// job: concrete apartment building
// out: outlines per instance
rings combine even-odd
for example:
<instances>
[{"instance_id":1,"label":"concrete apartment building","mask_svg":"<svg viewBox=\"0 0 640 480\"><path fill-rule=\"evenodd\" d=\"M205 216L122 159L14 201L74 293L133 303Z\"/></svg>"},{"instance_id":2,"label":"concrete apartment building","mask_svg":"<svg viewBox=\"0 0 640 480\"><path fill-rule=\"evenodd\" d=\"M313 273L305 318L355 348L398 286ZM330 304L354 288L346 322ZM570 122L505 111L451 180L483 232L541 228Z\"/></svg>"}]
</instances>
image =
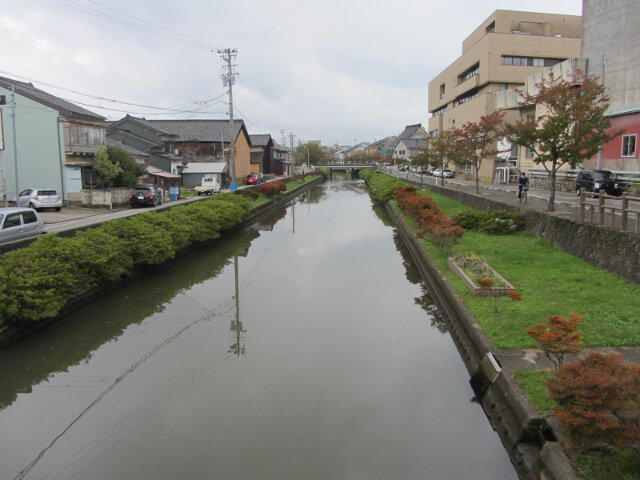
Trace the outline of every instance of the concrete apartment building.
<instances>
[{"instance_id":1,"label":"concrete apartment building","mask_svg":"<svg viewBox=\"0 0 640 480\"><path fill-rule=\"evenodd\" d=\"M581 46L582 20L580 16L497 10L462 42L462 55L429 83L428 98L428 108L431 115L428 126L430 136L435 137L441 131L460 127L468 121L478 121L480 117L495 111L494 92L522 87L525 78L538 71L579 55ZM509 166L518 168L518 158L514 155L506 159L490 158L483 161L479 175L490 181L508 181ZM459 172L473 174L471 162L462 162L452 167ZM519 112L506 111L506 121L514 121L518 118Z\"/></svg>"},{"instance_id":2,"label":"concrete apartment building","mask_svg":"<svg viewBox=\"0 0 640 480\"><path fill-rule=\"evenodd\" d=\"M499 91L494 94L495 108L510 110L523 117L530 115L539 117L546 112L538 105L521 106L520 102L524 91L533 94L537 91L536 85L551 73L553 77L580 82L585 75L596 77L603 83L610 98L609 108L605 114L611 121L610 134L624 130L623 134L604 145L601 154L589 159L584 159L580 167L587 169L605 169L624 174L640 172L640 150L638 140L640 133L640 57L635 53L640 42L640 30L637 25L640 14L640 3L636 0L583 0L582 35L581 57L570 59L526 77L523 87L516 90ZM511 156L518 159L521 170L541 167L533 162L533 158L525 149L516 147ZM567 163L562 169L571 169Z\"/></svg>"},{"instance_id":3,"label":"concrete apartment building","mask_svg":"<svg viewBox=\"0 0 640 480\"><path fill-rule=\"evenodd\" d=\"M605 113L612 122L611 133L624 129L624 134L604 145L601 157L587 160L581 165L585 168L601 168L623 172L640 172L640 145L638 141L640 134L640 56L637 49L640 44L640 2L636 0L583 0L583 32L582 55L587 61L587 75L600 77L610 98L609 110Z\"/></svg>"}]
</instances>

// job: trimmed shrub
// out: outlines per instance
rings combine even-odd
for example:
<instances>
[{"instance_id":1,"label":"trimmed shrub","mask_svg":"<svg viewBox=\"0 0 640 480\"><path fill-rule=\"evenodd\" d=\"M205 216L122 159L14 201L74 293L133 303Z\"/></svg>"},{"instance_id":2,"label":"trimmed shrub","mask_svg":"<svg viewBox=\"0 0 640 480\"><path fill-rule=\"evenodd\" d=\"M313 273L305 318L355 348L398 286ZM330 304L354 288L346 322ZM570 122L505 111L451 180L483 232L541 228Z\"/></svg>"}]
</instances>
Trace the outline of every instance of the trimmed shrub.
<instances>
[{"instance_id":1,"label":"trimmed shrub","mask_svg":"<svg viewBox=\"0 0 640 480\"><path fill-rule=\"evenodd\" d=\"M513 212L505 210L499 210L483 212L468 210L454 217L457 224L466 229L493 235L509 234L524 228L525 224L524 216L518 212Z\"/></svg>"},{"instance_id":2,"label":"trimmed shrub","mask_svg":"<svg viewBox=\"0 0 640 480\"><path fill-rule=\"evenodd\" d=\"M367 183L372 196L376 201L385 202L391 200L396 189L405 185L403 182L396 178L387 176L388 175L366 171L368 172L362 172L363 177Z\"/></svg>"},{"instance_id":3,"label":"trimmed shrub","mask_svg":"<svg viewBox=\"0 0 640 480\"><path fill-rule=\"evenodd\" d=\"M640 440L640 366L623 362L621 355L591 352L575 363L562 366L557 377L545 382L551 396L557 403L554 413L567 429L571 443L576 449L584 451L605 444L617 446L625 446L632 445Z\"/></svg>"},{"instance_id":4,"label":"trimmed shrub","mask_svg":"<svg viewBox=\"0 0 640 480\"><path fill-rule=\"evenodd\" d=\"M132 257L135 264L158 264L167 261L175 255L176 250L168 232L144 222L136 221L131 218L123 218L111 221L98 228L102 231L120 239L125 249Z\"/></svg>"},{"instance_id":5,"label":"trimmed shrub","mask_svg":"<svg viewBox=\"0 0 640 480\"><path fill-rule=\"evenodd\" d=\"M264 194L270 197L278 194L278 193L286 191L287 188L285 183L280 180L278 181L272 182L260 185L257 189L258 193Z\"/></svg>"}]
</instances>

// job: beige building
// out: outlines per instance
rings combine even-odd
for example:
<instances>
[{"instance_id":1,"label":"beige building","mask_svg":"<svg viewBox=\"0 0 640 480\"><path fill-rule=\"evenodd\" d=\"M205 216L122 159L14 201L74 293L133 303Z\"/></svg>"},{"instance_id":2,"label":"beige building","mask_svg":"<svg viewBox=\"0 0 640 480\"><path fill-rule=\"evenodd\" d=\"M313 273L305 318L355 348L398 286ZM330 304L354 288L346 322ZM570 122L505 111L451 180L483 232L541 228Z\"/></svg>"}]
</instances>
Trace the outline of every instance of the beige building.
<instances>
[{"instance_id":1,"label":"beige building","mask_svg":"<svg viewBox=\"0 0 640 480\"><path fill-rule=\"evenodd\" d=\"M462 55L429 83L428 106L431 116L429 120L429 133L433 138L441 131L460 127L468 121L478 121L480 117L495 112L494 93L519 87L524 84L525 78L546 67L552 66L580 54L581 22L580 16L497 10L464 40L462 46ZM509 166L520 168L516 151L513 155L508 155L508 159L484 159L479 174L486 181L507 181ZM462 162L452 168L460 172L473 173L471 163ZM518 118L519 111L508 111L504 120L513 121Z\"/></svg>"}]
</instances>

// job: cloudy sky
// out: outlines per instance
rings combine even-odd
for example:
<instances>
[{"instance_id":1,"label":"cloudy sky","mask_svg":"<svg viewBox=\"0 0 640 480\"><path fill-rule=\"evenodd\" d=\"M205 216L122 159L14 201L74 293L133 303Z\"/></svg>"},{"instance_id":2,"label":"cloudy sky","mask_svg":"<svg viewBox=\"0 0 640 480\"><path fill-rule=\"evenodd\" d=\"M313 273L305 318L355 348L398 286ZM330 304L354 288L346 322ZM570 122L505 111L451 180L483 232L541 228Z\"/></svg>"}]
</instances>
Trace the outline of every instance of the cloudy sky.
<instances>
[{"instance_id":1,"label":"cloudy sky","mask_svg":"<svg viewBox=\"0 0 640 480\"><path fill-rule=\"evenodd\" d=\"M352 144L398 134L406 124L427 123L427 83L461 54L461 41L496 9L524 10L581 15L582 0L395 0L247 0L234 2L213 0L25 0L0 0L0 75L31 82L39 88L82 105L113 120L128 114L156 119L177 118L228 118L227 92L221 81L221 61L217 49L234 48L238 50L235 62L238 75L234 87L234 117L244 119L250 133L270 133L278 141L293 132L297 141L320 140L325 144Z\"/></svg>"}]
</instances>

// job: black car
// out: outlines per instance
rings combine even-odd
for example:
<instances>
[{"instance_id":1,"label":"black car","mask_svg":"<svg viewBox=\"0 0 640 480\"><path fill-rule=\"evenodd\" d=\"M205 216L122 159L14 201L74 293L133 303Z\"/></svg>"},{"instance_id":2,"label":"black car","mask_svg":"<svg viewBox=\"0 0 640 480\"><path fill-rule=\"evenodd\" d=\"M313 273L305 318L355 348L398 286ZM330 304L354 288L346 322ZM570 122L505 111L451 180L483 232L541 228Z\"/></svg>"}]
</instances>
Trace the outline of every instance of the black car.
<instances>
[{"instance_id":1,"label":"black car","mask_svg":"<svg viewBox=\"0 0 640 480\"><path fill-rule=\"evenodd\" d=\"M156 206L162 204L162 197L160 189L156 188L153 186L136 186L130 194L129 203L132 208L139 205L142 206Z\"/></svg>"},{"instance_id":2,"label":"black car","mask_svg":"<svg viewBox=\"0 0 640 480\"><path fill-rule=\"evenodd\" d=\"M615 179L615 175L611 171L605 170L582 170L577 173L576 180L576 195L580 195L582 189L587 192L595 194L599 194L600 191L603 191L610 195L617 196L622 195L622 189Z\"/></svg>"}]
</instances>

